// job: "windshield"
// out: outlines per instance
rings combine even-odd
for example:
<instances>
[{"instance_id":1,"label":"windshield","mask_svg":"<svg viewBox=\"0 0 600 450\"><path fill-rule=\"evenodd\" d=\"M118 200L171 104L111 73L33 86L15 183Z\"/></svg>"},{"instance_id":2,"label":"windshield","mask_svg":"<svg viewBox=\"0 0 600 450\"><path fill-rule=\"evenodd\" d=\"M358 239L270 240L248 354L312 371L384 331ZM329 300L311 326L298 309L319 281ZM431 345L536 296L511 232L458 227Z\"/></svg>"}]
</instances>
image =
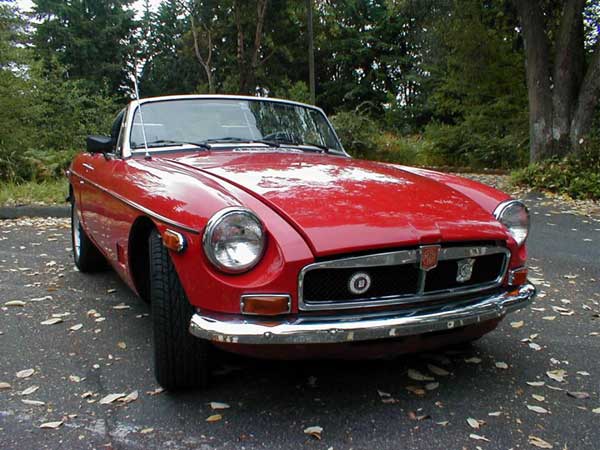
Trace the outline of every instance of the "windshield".
<instances>
[{"instance_id":1,"label":"windshield","mask_svg":"<svg viewBox=\"0 0 600 450\"><path fill-rule=\"evenodd\" d=\"M280 144L315 145L342 152L342 147L325 117L319 110L298 105L259 99L255 100L237 99L181 99L146 103L142 105L142 118L140 119L139 107L135 112L130 138L130 144L133 151L145 148L142 130L142 120L149 149L170 143L200 143L208 141L272 141Z\"/></svg>"}]
</instances>

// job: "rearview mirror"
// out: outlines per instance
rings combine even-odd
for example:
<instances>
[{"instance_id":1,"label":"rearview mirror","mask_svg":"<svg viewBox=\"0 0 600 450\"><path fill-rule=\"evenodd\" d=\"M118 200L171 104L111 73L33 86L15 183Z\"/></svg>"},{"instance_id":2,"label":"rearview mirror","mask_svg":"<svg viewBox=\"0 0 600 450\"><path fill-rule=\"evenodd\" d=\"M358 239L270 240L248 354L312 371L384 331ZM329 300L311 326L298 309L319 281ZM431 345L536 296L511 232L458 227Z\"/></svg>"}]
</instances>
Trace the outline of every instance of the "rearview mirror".
<instances>
[{"instance_id":1,"label":"rearview mirror","mask_svg":"<svg viewBox=\"0 0 600 450\"><path fill-rule=\"evenodd\" d=\"M91 153L107 153L112 151L113 145L113 139L109 136L89 135L86 139L86 143L87 151Z\"/></svg>"}]
</instances>

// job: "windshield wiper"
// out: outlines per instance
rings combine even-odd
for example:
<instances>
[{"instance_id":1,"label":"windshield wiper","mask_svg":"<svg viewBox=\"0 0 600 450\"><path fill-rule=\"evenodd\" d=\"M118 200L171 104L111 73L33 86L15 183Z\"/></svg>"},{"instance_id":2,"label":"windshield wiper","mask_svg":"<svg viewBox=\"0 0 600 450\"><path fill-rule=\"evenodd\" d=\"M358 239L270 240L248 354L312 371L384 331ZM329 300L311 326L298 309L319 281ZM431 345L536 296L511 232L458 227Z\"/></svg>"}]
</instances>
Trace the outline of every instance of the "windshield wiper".
<instances>
[{"instance_id":1,"label":"windshield wiper","mask_svg":"<svg viewBox=\"0 0 600 450\"><path fill-rule=\"evenodd\" d=\"M306 146L310 147L314 147L319 149L323 151L325 153L329 153L331 149L329 147L319 144L313 143L309 143L297 142L281 140L280 143L282 144L300 147Z\"/></svg>"},{"instance_id":2,"label":"windshield wiper","mask_svg":"<svg viewBox=\"0 0 600 450\"><path fill-rule=\"evenodd\" d=\"M222 138L218 138L208 139L203 142L210 146L211 145L207 143L218 143L222 142L225 143L229 142L244 143L248 143L252 144L255 143L259 143L267 145L271 147L280 147L279 143L274 141L259 139L249 139L234 137L224 137Z\"/></svg>"},{"instance_id":3,"label":"windshield wiper","mask_svg":"<svg viewBox=\"0 0 600 450\"><path fill-rule=\"evenodd\" d=\"M207 150L211 148L211 146L205 142L199 142L183 141L160 139L162 140L158 140L147 142L146 144L149 148L166 147L176 145L184 146L186 145L190 145L202 148ZM135 149L141 149L145 147L144 145L138 145L132 148Z\"/></svg>"}]
</instances>

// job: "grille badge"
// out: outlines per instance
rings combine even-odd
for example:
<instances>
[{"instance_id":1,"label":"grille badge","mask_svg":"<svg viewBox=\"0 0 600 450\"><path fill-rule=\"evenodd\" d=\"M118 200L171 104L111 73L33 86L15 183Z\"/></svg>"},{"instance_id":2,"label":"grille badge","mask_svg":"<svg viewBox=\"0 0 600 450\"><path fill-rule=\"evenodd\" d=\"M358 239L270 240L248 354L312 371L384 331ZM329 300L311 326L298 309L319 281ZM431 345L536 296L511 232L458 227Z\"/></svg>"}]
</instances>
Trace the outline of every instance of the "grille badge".
<instances>
[{"instance_id":1,"label":"grille badge","mask_svg":"<svg viewBox=\"0 0 600 450\"><path fill-rule=\"evenodd\" d=\"M457 270L456 281L462 283L470 280L472 276L473 268L475 262L475 258L466 258L457 261Z\"/></svg>"},{"instance_id":2,"label":"grille badge","mask_svg":"<svg viewBox=\"0 0 600 450\"><path fill-rule=\"evenodd\" d=\"M352 275L349 280L348 284L348 288L350 292L357 295L365 293L369 289L371 285L371 279L370 275L364 272L357 272Z\"/></svg>"},{"instance_id":3,"label":"grille badge","mask_svg":"<svg viewBox=\"0 0 600 450\"><path fill-rule=\"evenodd\" d=\"M440 249L440 245L432 245L428 246L424 246L420 248L420 270L428 271L437 267L439 257Z\"/></svg>"}]
</instances>

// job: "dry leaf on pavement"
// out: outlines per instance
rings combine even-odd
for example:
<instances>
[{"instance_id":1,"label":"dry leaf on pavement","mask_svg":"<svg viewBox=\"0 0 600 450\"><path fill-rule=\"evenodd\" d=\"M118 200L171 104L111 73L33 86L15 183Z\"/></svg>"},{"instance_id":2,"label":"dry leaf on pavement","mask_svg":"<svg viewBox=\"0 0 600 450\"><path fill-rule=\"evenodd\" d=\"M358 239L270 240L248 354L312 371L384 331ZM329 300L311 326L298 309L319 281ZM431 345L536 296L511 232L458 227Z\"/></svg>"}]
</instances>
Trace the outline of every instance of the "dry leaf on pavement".
<instances>
[{"instance_id":1,"label":"dry leaf on pavement","mask_svg":"<svg viewBox=\"0 0 600 450\"><path fill-rule=\"evenodd\" d=\"M470 417L466 419L466 420L469 425L470 426L475 429L479 429L480 428L480 424L479 421L473 418Z\"/></svg>"},{"instance_id":2,"label":"dry leaf on pavement","mask_svg":"<svg viewBox=\"0 0 600 450\"><path fill-rule=\"evenodd\" d=\"M126 393L115 393L113 394L109 394L102 398L99 402L101 404L109 404L123 397L125 397Z\"/></svg>"},{"instance_id":3,"label":"dry leaf on pavement","mask_svg":"<svg viewBox=\"0 0 600 450\"><path fill-rule=\"evenodd\" d=\"M206 422L216 422L221 420L222 419L222 415L218 414L216 414L209 416L206 420Z\"/></svg>"},{"instance_id":4,"label":"dry leaf on pavement","mask_svg":"<svg viewBox=\"0 0 600 450\"><path fill-rule=\"evenodd\" d=\"M304 429L304 433L309 435L319 440L321 440L321 436L323 431L323 428L319 426L311 426Z\"/></svg>"},{"instance_id":5,"label":"dry leaf on pavement","mask_svg":"<svg viewBox=\"0 0 600 450\"><path fill-rule=\"evenodd\" d=\"M568 395L571 397L578 399L586 399L590 397L590 394L586 392L577 392L567 391L567 395Z\"/></svg>"},{"instance_id":6,"label":"dry leaf on pavement","mask_svg":"<svg viewBox=\"0 0 600 450\"><path fill-rule=\"evenodd\" d=\"M446 376L450 375L450 372L444 369L439 367L432 364L427 364L427 367L429 371L438 376Z\"/></svg>"},{"instance_id":7,"label":"dry leaf on pavement","mask_svg":"<svg viewBox=\"0 0 600 450\"><path fill-rule=\"evenodd\" d=\"M63 322L62 318L58 317L54 317L50 318L39 323L42 325L52 325L57 324Z\"/></svg>"},{"instance_id":8,"label":"dry leaf on pavement","mask_svg":"<svg viewBox=\"0 0 600 450\"><path fill-rule=\"evenodd\" d=\"M479 440L487 442L490 442L490 440L483 436L481 436L473 433L469 435L470 438L475 440Z\"/></svg>"},{"instance_id":9,"label":"dry leaf on pavement","mask_svg":"<svg viewBox=\"0 0 600 450\"><path fill-rule=\"evenodd\" d=\"M63 423L62 419L61 421L48 422L42 423L39 427L39 428L48 429L56 429L60 427Z\"/></svg>"},{"instance_id":10,"label":"dry leaf on pavement","mask_svg":"<svg viewBox=\"0 0 600 450\"><path fill-rule=\"evenodd\" d=\"M34 374L35 370L33 369L26 369L17 372L16 375L17 378L27 378Z\"/></svg>"},{"instance_id":11,"label":"dry leaf on pavement","mask_svg":"<svg viewBox=\"0 0 600 450\"><path fill-rule=\"evenodd\" d=\"M526 405L528 409L537 413L543 414L547 414L549 411L544 408L539 406L531 405L528 404Z\"/></svg>"},{"instance_id":12,"label":"dry leaf on pavement","mask_svg":"<svg viewBox=\"0 0 600 450\"><path fill-rule=\"evenodd\" d=\"M529 438L529 443L539 448L547 449L551 449L553 448L552 444L549 443L538 437L530 435Z\"/></svg>"},{"instance_id":13,"label":"dry leaf on pavement","mask_svg":"<svg viewBox=\"0 0 600 450\"><path fill-rule=\"evenodd\" d=\"M230 408L230 405L226 403L218 402L210 402L210 405L211 409L216 410L221 410Z\"/></svg>"},{"instance_id":14,"label":"dry leaf on pavement","mask_svg":"<svg viewBox=\"0 0 600 450\"><path fill-rule=\"evenodd\" d=\"M434 381L434 378L430 376L422 374L422 373L414 369L408 369L408 377L416 381Z\"/></svg>"}]
</instances>

